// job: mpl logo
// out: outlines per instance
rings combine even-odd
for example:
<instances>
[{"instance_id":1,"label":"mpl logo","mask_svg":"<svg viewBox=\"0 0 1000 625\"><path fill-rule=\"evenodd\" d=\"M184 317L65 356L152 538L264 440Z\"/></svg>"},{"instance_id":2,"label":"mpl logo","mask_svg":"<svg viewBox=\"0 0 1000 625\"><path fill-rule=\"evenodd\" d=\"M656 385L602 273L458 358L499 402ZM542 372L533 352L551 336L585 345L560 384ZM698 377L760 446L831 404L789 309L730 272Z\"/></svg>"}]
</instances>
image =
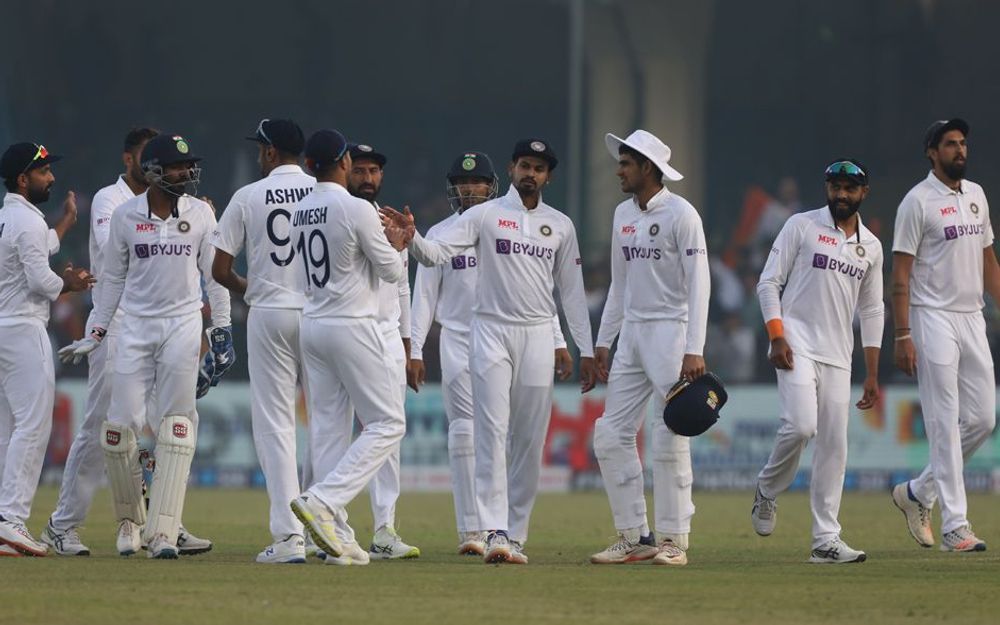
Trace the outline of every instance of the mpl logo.
<instances>
[{"instance_id":1,"label":"mpl logo","mask_svg":"<svg viewBox=\"0 0 1000 625\"><path fill-rule=\"evenodd\" d=\"M106 433L106 443L112 446L116 446L120 443L121 437L121 433L117 431L109 430Z\"/></svg>"},{"instance_id":2,"label":"mpl logo","mask_svg":"<svg viewBox=\"0 0 1000 625\"><path fill-rule=\"evenodd\" d=\"M631 234L635 234L637 230L635 225L624 225L621 229L621 234L626 235Z\"/></svg>"},{"instance_id":3,"label":"mpl logo","mask_svg":"<svg viewBox=\"0 0 1000 625\"><path fill-rule=\"evenodd\" d=\"M173 426L173 433L174 437L179 438L186 438L188 435L188 428L187 424L183 423L174 423Z\"/></svg>"},{"instance_id":4,"label":"mpl logo","mask_svg":"<svg viewBox=\"0 0 1000 625\"><path fill-rule=\"evenodd\" d=\"M829 263L829 257L823 254L815 253L813 260L813 268L826 269Z\"/></svg>"},{"instance_id":5,"label":"mpl logo","mask_svg":"<svg viewBox=\"0 0 1000 625\"><path fill-rule=\"evenodd\" d=\"M957 208L954 206L945 207L940 209L941 216L944 216L957 214Z\"/></svg>"},{"instance_id":6,"label":"mpl logo","mask_svg":"<svg viewBox=\"0 0 1000 625\"><path fill-rule=\"evenodd\" d=\"M142 233L147 232L155 232L157 228L155 224L151 223L137 223L136 226L136 232Z\"/></svg>"},{"instance_id":7,"label":"mpl logo","mask_svg":"<svg viewBox=\"0 0 1000 625\"><path fill-rule=\"evenodd\" d=\"M832 246L837 246L838 242L836 238L828 235L820 234L818 237L818 242L824 244Z\"/></svg>"},{"instance_id":8,"label":"mpl logo","mask_svg":"<svg viewBox=\"0 0 1000 625\"><path fill-rule=\"evenodd\" d=\"M474 268L477 264L477 258L474 256L456 256L451 259L451 265L453 270L462 270L468 268Z\"/></svg>"},{"instance_id":9,"label":"mpl logo","mask_svg":"<svg viewBox=\"0 0 1000 625\"><path fill-rule=\"evenodd\" d=\"M518 223L514 220L498 219L498 227L517 231L519 228Z\"/></svg>"}]
</instances>

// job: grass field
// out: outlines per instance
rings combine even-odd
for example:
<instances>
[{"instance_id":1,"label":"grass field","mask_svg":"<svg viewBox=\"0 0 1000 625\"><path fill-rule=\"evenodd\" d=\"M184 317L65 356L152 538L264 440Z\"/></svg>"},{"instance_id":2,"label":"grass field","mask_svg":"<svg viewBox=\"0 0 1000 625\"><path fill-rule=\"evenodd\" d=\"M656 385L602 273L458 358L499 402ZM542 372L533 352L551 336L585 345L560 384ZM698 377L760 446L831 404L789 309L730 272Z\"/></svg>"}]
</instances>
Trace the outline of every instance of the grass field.
<instances>
[{"instance_id":1,"label":"grass field","mask_svg":"<svg viewBox=\"0 0 1000 625\"><path fill-rule=\"evenodd\" d=\"M588 564L588 554L606 546L614 534L603 493L540 496L534 512L528 567L483 565L478 559L452 555L456 541L450 496L405 494L397 507L402 536L424 551L419 561L373 562L369 567L328 567L313 559L306 565L264 566L253 563L254 555L269 542L263 491L191 490L184 519L191 530L216 541L214 552L177 561L152 561L140 556L125 560L115 554L108 493L100 492L83 536L95 554L88 558L0 558L0 624L209 624L302 623L519 623L741 623L997 623L1000 611L1000 496L976 495L969 502L977 533L994 549L981 554L948 554L918 547L906 533L902 517L886 495L846 494L841 516L847 542L868 552L867 563L835 566L806 564L810 544L808 501L803 493L781 497L777 534L765 540L752 533L748 516L752 494L696 493L697 512L687 568L636 565L599 567ZM31 529L38 535L55 501L56 491L43 488L36 499ZM366 501L358 500L349 511L360 540L368 540L372 528Z\"/></svg>"}]
</instances>

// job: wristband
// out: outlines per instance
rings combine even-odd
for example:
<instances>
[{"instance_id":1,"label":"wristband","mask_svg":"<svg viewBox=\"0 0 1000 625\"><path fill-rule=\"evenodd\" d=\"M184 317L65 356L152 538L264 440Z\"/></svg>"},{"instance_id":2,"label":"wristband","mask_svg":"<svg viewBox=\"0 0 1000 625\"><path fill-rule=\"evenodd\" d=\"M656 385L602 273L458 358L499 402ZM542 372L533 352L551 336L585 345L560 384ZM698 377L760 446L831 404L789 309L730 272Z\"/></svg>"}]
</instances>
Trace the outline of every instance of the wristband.
<instances>
[{"instance_id":1,"label":"wristband","mask_svg":"<svg viewBox=\"0 0 1000 625\"><path fill-rule=\"evenodd\" d=\"M912 335L908 333L903 335L895 337L894 341L897 342L908 339L911 339Z\"/></svg>"},{"instance_id":2,"label":"wristband","mask_svg":"<svg viewBox=\"0 0 1000 625\"><path fill-rule=\"evenodd\" d=\"M769 338L771 340L778 338L783 338L784 335L783 330L783 322L779 317L766 322L766 327Z\"/></svg>"}]
</instances>

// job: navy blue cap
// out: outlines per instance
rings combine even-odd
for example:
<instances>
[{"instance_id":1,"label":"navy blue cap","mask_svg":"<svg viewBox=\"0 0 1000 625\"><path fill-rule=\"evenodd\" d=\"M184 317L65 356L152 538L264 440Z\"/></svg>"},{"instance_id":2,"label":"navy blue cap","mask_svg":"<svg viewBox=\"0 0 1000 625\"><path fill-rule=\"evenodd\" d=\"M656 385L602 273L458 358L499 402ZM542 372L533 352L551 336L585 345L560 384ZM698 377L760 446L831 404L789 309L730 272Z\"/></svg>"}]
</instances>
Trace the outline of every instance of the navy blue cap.
<instances>
[{"instance_id":1,"label":"navy blue cap","mask_svg":"<svg viewBox=\"0 0 1000 625\"><path fill-rule=\"evenodd\" d=\"M664 422L671 431L682 436L697 436L708 430L719 418L719 412L727 401L728 397L721 380L713 373L707 372L691 382L684 380L680 381L671 388L667 396L667 401L663 414Z\"/></svg>"},{"instance_id":2,"label":"navy blue cap","mask_svg":"<svg viewBox=\"0 0 1000 625\"><path fill-rule=\"evenodd\" d=\"M554 170L558 164L558 160L555 153L552 149L548 142L537 138L531 138L518 141L515 145L512 155L511 160L516 162L519 157L526 156L532 156L540 158L548 162L550 170Z\"/></svg>"},{"instance_id":3,"label":"navy blue cap","mask_svg":"<svg viewBox=\"0 0 1000 625\"><path fill-rule=\"evenodd\" d=\"M481 178L492 181L495 176L495 171L491 160L488 155L482 152L475 151L471 151L462 154L455 159L448 171L446 178L451 181L459 177L470 177Z\"/></svg>"},{"instance_id":4,"label":"navy blue cap","mask_svg":"<svg viewBox=\"0 0 1000 625\"><path fill-rule=\"evenodd\" d=\"M305 142L303 131L295 122L289 119L278 119L264 118L260 122L253 136L246 137L247 140L254 141L261 144L272 146L281 151L298 156L302 153Z\"/></svg>"},{"instance_id":5,"label":"navy blue cap","mask_svg":"<svg viewBox=\"0 0 1000 625\"><path fill-rule=\"evenodd\" d=\"M348 144L345 138L339 131L331 129L324 129L311 134L305 145L305 157L311 160L320 168L328 166L340 160L347 151Z\"/></svg>"},{"instance_id":6,"label":"navy blue cap","mask_svg":"<svg viewBox=\"0 0 1000 625\"><path fill-rule=\"evenodd\" d=\"M0 177L7 179L15 178L21 174L36 168L61 160L61 156L50 154L43 145L29 142L23 142L10 145L0 158Z\"/></svg>"},{"instance_id":7,"label":"navy blue cap","mask_svg":"<svg viewBox=\"0 0 1000 625\"><path fill-rule=\"evenodd\" d=\"M964 136L968 136L970 128L968 123L964 120L960 118L952 118L954 119L938 120L930 125L925 134L924 143L924 150L937 147L944 133L950 130L959 130Z\"/></svg>"},{"instance_id":8,"label":"navy blue cap","mask_svg":"<svg viewBox=\"0 0 1000 625\"><path fill-rule=\"evenodd\" d=\"M384 167L387 162L387 157L373 148L373 147L367 144L353 142L348 144L350 153L353 161L365 159L372 160L380 167Z\"/></svg>"},{"instance_id":9,"label":"navy blue cap","mask_svg":"<svg viewBox=\"0 0 1000 625\"><path fill-rule=\"evenodd\" d=\"M195 155L191 150L189 143L180 135L168 133L163 133L150 139L143 148L141 156L141 167L145 169L152 166L164 166L177 163L201 161L201 157Z\"/></svg>"}]
</instances>

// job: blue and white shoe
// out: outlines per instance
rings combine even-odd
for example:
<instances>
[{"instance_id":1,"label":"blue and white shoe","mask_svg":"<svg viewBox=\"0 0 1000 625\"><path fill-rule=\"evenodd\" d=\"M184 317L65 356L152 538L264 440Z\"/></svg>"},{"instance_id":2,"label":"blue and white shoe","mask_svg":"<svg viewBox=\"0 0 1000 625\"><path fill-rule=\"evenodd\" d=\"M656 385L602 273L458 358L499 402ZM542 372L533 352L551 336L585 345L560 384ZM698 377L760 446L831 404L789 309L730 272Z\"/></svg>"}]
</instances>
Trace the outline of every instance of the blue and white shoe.
<instances>
[{"instance_id":1,"label":"blue and white shoe","mask_svg":"<svg viewBox=\"0 0 1000 625\"><path fill-rule=\"evenodd\" d=\"M295 534L287 536L284 540L274 543L258 554L256 558L256 563L271 564L302 564L306 562L305 546L303 536Z\"/></svg>"},{"instance_id":2,"label":"blue and white shoe","mask_svg":"<svg viewBox=\"0 0 1000 625\"><path fill-rule=\"evenodd\" d=\"M834 564L843 563L860 563L866 561L866 554L862 551L853 549L838 537L827 542L819 547L812 550L809 563L830 563Z\"/></svg>"}]
</instances>

